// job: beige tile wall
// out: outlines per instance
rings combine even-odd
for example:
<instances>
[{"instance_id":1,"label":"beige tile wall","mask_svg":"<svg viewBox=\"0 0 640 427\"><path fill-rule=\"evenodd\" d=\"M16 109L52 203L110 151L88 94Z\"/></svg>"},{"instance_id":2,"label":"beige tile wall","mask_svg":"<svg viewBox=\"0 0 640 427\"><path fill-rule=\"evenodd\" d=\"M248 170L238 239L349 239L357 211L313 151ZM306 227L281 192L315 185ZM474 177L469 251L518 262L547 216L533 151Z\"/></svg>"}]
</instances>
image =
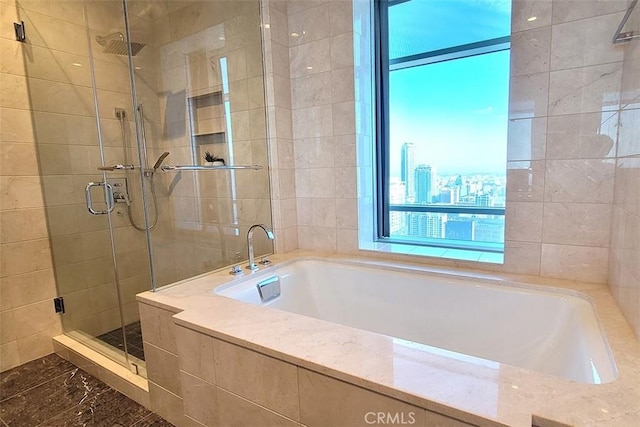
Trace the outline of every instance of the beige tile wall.
<instances>
[{"instance_id":1,"label":"beige tile wall","mask_svg":"<svg viewBox=\"0 0 640 427\"><path fill-rule=\"evenodd\" d=\"M288 252L298 248L298 232L295 173L295 165L291 113L292 106L289 61L289 34L287 18L287 1L274 0L261 1L263 26L262 31L264 47L264 60L269 154L272 213L274 230L276 238L276 251L280 253Z\"/></svg>"},{"instance_id":2,"label":"beige tile wall","mask_svg":"<svg viewBox=\"0 0 640 427\"><path fill-rule=\"evenodd\" d=\"M609 245L616 170L616 151L624 50L610 44L611 33L624 14L626 1L592 1L571 2L540 0L517 0L513 2L511 75L507 174L508 178L505 263L501 266L428 258L425 262L605 283L607 278ZM358 233L372 233L371 215L358 217L357 201L372 201L371 189L357 187L357 180L371 173L371 164L356 164L355 147L370 144L372 139L366 133L371 117L367 110L365 77L358 72L358 93L354 100L353 39L362 47L355 69L367 69L366 49L370 40L366 19L358 19L358 27L353 27L351 1L330 1L310 2L293 0L287 3L289 52L298 242L299 248L357 253ZM356 2L356 10L361 14L362 2ZM627 112L625 120L635 120L634 116Z\"/></svg>"},{"instance_id":3,"label":"beige tile wall","mask_svg":"<svg viewBox=\"0 0 640 427\"><path fill-rule=\"evenodd\" d=\"M56 294L55 278L51 250L51 243L48 234L41 179L39 173L34 119L30 111L27 71L24 59L28 53L38 54L32 46L17 42L11 31L11 22L19 22L24 14L13 0L0 1L0 14L6 23L0 35L0 50L2 58L0 65L0 328L0 372L53 352L51 337L61 332L60 318L54 313L52 299Z\"/></svg>"},{"instance_id":4,"label":"beige tile wall","mask_svg":"<svg viewBox=\"0 0 640 427\"><path fill-rule=\"evenodd\" d=\"M611 249L609 253L609 270L608 281L611 291L637 336L640 337L640 193L638 186L640 178L640 40L634 40L624 44L622 76L621 104L616 162L615 186L613 198L613 216L611 232ZM626 27L637 28L640 24L640 15L636 9Z\"/></svg>"},{"instance_id":5,"label":"beige tile wall","mask_svg":"<svg viewBox=\"0 0 640 427\"><path fill-rule=\"evenodd\" d=\"M512 87L510 103L510 130L508 147L507 242L529 243L530 263L523 272L545 276L604 283L606 279L615 161L617 112L619 104L622 52L610 44L610 33L622 16L626 2L611 1L605 11L594 1L574 2L569 10L565 2L514 2L514 10L512 50ZM505 263L514 262L507 250ZM527 16L538 16L534 22L526 21Z\"/></svg>"},{"instance_id":6,"label":"beige tile wall","mask_svg":"<svg viewBox=\"0 0 640 427\"><path fill-rule=\"evenodd\" d=\"M289 2L287 21L289 32L289 70L291 86L292 123L295 175L295 186L298 232L298 243L300 248L333 251L344 249L342 237L353 236L357 226L355 219L356 211L355 115L352 3L347 1L301 2Z\"/></svg>"}]
</instances>

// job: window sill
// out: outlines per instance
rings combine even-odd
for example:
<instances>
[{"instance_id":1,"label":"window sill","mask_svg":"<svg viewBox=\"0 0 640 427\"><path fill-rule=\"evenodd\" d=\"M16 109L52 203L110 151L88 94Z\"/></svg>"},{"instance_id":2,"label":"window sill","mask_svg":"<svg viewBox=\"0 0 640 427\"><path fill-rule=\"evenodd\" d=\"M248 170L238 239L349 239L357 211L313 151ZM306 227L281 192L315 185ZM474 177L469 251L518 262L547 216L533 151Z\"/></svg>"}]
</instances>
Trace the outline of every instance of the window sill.
<instances>
[{"instance_id":1,"label":"window sill","mask_svg":"<svg viewBox=\"0 0 640 427\"><path fill-rule=\"evenodd\" d=\"M504 253L489 252L478 250L452 249L446 248L433 247L394 243L378 242L360 242L360 250L380 252L386 252L386 253L449 259L463 261L479 262L493 264L504 264Z\"/></svg>"}]
</instances>

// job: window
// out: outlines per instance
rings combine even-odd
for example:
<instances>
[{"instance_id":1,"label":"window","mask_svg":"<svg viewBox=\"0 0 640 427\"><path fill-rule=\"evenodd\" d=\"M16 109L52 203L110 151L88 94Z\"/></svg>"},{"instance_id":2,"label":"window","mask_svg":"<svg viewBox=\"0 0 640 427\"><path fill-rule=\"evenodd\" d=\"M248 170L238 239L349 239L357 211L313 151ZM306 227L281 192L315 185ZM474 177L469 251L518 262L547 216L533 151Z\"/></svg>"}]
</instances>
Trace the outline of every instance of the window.
<instances>
[{"instance_id":1,"label":"window","mask_svg":"<svg viewBox=\"0 0 640 427\"><path fill-rule=\"evenodd\" d=\"M504 246L504 221L506 182L506 157L510 47L510 0L378 0L376 4L377 182L377 235L379 241L502 254Z\"/></svg>"}]
</instances>

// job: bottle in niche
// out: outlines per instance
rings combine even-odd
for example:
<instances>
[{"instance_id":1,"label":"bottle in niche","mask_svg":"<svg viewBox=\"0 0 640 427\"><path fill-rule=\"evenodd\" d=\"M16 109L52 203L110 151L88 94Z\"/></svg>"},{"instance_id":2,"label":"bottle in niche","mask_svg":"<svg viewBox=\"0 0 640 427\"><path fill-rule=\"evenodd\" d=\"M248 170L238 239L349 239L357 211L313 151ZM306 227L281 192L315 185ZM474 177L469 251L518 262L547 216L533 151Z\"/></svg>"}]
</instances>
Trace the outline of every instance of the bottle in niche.
<instances>
[{"instance_id":1,"label":"bottle in niche","mask_svg":"<svg viewBox=\"0 0 640 427\"><path fill-rule=\"evenodd\" d=\"M211 153L207 151L204 156L205 163L203 164L206 166L226 166L225 161L223 158L212 155Z\"/></svg>"}]
</instances>

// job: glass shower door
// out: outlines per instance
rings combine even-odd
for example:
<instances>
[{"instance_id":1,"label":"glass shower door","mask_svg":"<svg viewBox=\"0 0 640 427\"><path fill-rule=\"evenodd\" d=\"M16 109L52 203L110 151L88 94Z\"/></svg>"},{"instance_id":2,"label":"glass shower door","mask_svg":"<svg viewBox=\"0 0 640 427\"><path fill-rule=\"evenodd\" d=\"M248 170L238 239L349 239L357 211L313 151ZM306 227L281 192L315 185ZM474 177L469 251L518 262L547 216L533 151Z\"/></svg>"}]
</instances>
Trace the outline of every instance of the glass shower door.
<instances>
[{"instance_id":1,"label":"glass shower door","mask_svg":"<svg viewBox=\"0 0 640 427\"><path fill-rule=\"evenodd\" d=\"M100 38L124 30L123 6L121 1L90 2L66 1L40 7L39 2L18 2L18 14L29 28L23 60L27 77L28 108L33 122L33 136L35 140L58 293L63 298L65 313L61 313L64 333L135 371L137 366L142 366L141 335L134 325L139 319L134 293L151 288L145 214L134 218L144 231L137 231L132 225L126 206L142 207L141 189L136 192L135 185L142 186L134 174L124 170L104 171L99 167L126 163L123 135L132 129L133 108L127 56L104 53L110 45ZM134 345L127 345L139 336L140 352L134 353ZM119 120L117 107L124 111L124 120ZM89 213L89 205L96 215Z\"/></svg>"},{"instance_id":2,"label":"glass shower door","mask_svg":"<svg viewBox=\"0 0 640 427\"><path fill-rule=\"evenodd\" d=\"M136 100L130 79L131 55L144 55L145 43L129 43L125 5L121 0L99 2L85 1L88 41L90 45L99 131L102 149L101 164L95 165L104 171L105 183L111 186L113 192L106 191L107 201L112 196L112 209L107 215L110 226L111 247L121 323L121 327L110 329L104 328L96 338L101 343L121 352L131 369L144 375L144 354L136 294L151 289L150 250L147 236L156 229L157 217L157 206L155 192L155 170L147 158L144 121L146 106Z\"/></svg>"},{"instance_id":3,"label":"glass shower door","mask_svg":"<svg viewBox=\"0 0 640 427\"><path fill-rule=\"evenodd\" d=\"M144 106L145 134L140 142L150 159L156 159L165 153L171 153L163 160L165 166L184 166L155 174L155 188L158 217L153 216L151 203L148 204L151 217L158 223L149 236L152 248L153 282L158 287L233 264L240 264L247 259L246 234L251 224L262 223L271 226L271 207L267 156L260 6L259 1L178 1L126 0L126 7L132 45L145 45L139 52L131 57L136 100ZM256 255L273 253L272 241L257 233L255 240ZM256 165L256 169L224 169L228 166L242 167ZM216 169L202 168L212 164L211 157L216 158Z\"/></svg>"}]
</instances>

